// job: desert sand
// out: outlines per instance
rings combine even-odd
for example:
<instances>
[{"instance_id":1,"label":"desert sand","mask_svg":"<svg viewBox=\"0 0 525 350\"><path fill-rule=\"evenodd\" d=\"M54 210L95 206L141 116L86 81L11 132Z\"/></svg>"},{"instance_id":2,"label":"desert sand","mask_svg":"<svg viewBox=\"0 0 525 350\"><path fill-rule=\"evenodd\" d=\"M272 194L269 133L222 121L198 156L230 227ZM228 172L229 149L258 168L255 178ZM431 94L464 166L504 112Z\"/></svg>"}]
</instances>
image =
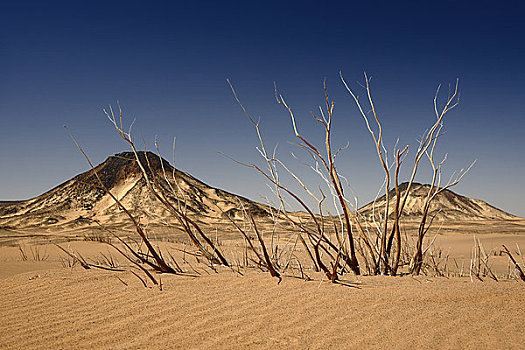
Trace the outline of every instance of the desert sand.
<instances>
[{"instance_id":1,"label":"desert sand","mask_svg":"<svg viewBox=\"0 0 525 350\"><path fill-rule=\"evenodd\" d=\"M94 181L92 172L86 172L39 196L26 201L0 203L0 349L76 349L80 348L143 349L173 348L198 349L276 349L372 349L443 348L466 349L495 348L516 349L525 348L525 334L521 330L525 319L525 283L520 280L502 249L505 244L524 266L521 248L525 248L525 220L506 213L482 201L470 199L449 191L437 198L431 212L438 219L423 243L430 246L422 275L386 276L359 276L344 272L338 284L331 284L324 275L315 271L294 230L270 216L272 208L209 186L177 170L177 181L166 185L182 189L189 215L205 230L233 267L210 266L174 219L153 197L140 177L129 153L114 155L97 167L105 184L147 229L148 237L167 261L185 272L177 274L158 274L151 270L157 285L141 270L104 242L108 240L124 249L113 233L137 248L140 244L135 228L108 194L87 183ZM249 256L246 242L227 217L247 225L241 206L254 215L275 263L280 264L281 283ZM408 204L403 223L404 243L413 246L420 214L426 186L417 184ZM86 269L57 247L54 242L93 265L120 270ZM295 212L288 214L308 222L306 213ZM367 205L361 212L364 218L375 214ZM470 268L477 254L477 274ZM159 160L155 168L162 175L162 166ZM261 249L252 232L250 239ZM487 259L480 263L481 251Z\"/></svg>"},{"instance_id":2,"label":"desert sand","mask_svg":"<svg viewBox=\"0 0 525 350\"><path fill-rule=\"evenodd\" d=\"M525 283L501 278L498 283L486 277L483 282L464 277L405 276L401 277L345 275L344 284L329 284L321 274L310 272L311 282L285 276L280 284L268 274L252 269L241 270L243 276L233 270L218 268L217 273L203 267L199 276L156 275L162 282L162 290L149 283L147 289L131 272L113 272L93 269L86 270L77 265L72 268L64 266L65 255L52 245L32 245L35 239L20 239L28 259L22 262L20 249L12 244L0 247L0 349L113 348L117 349L140 348L293 348L297 349L394 348L519 349L524 347L525 339L522 326L525 321ZM73 241L61 243L95 262L100 253L113 254L106 245L96 242ZM440 238L442 246L454 247L453 254L458 260L472 248L471 237L463 234L443 234ZM525 237L500 234L480 238L485 245L515 242L525 246ZM496 271L504 275L504 265ZM41 257L36 259L33 255L37 252Z\"/></svg>"}]
</instances>

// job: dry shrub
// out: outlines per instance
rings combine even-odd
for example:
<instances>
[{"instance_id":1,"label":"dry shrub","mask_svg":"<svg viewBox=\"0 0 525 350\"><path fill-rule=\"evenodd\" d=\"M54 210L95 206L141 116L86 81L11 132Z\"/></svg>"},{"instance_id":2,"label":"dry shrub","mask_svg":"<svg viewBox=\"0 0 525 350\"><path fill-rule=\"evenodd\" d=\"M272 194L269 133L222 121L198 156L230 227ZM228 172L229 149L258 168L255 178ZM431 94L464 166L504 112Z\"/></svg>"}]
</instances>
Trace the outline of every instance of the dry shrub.
<instances>
[{"instance_id":1,"label":"dry shrub","mask_svg":"<svg viewBox=\"0 0 525 350\"><path fill-rule=\"evenodd\" d=\"M407 186L403 194L398 183L400 170L409 150L408 145L401 149L395 146L392 161L384 143L382 124L375 107L370 86L370 78L365 74L364 88L367 101L363 104L347 84L341 74L341 82L353 99L373 140L380 164L385 174L383 190L386 201L382 212L374 215L371 223L359 213L357 206L346 196L341 174L337 171L336 157L343 148L335 149L332 144L334 111L335 104L329 95L325 79L323 84L324 100L317 113L311 112L312 116L320 125L324 135L321 148L302 134L292 108L275 88L276 102L283 107L290 118L294 135L297 139L299 148L303 150L313 162L310 166L321 178L317 191L310 189L300 177L273 152L268 152L263 139L259 121L255 120L240 101L232 85L228 80L235 99L255 129L259 143L258 149L264 165L235 161L240 164L254 169L268 181L273 188L279 203L276 215L289 223L312 263L314 270L322 271L330 281L335 282L345 273L351 270L356 276L364 272L370 274L399 274L400 267L406 267L408 273L417 275L422 272L426 254L433 242L425 247L424 242L435 217L429 215L430 205L437 195L460 182L473 165L461 170L446 183L442 183L441 175L446 156L441 160L436 160L434 153L438 140L442 135L443 121L447 113L459 104L458 81L451 90L443 106L438 104L439 86L434 99L435 120L420 138ZM427 159L432 171L432 178L426 194L414 244L403 241L400 222L404 214L403 210L422 159ZM285 196L295 203L308 214L309 220L298 219L293 216L285 200ZM300 193L283 183L279 172L283 172L295 181L304 192ZM327 200L334 203L333 214L326 205ZM439 269L440 263L432 256L434 269ZM313 199L315 205L306 204ZM390 204L391 200L394 205L392 210Z\"/></svg>"},{"instance_id":2,"label":"dry shrub","mask_svg":"<svg viewBox=\"0 0 525 350\"><path fill-rule=\"evenodd\" d=\"M20 259L23 261L44 261L48 260L49 256L48 252L47 254L47 249L43 249L39 246L37 245L27 248L21 245L18 246Z\"/></svg>"}]
</instances>

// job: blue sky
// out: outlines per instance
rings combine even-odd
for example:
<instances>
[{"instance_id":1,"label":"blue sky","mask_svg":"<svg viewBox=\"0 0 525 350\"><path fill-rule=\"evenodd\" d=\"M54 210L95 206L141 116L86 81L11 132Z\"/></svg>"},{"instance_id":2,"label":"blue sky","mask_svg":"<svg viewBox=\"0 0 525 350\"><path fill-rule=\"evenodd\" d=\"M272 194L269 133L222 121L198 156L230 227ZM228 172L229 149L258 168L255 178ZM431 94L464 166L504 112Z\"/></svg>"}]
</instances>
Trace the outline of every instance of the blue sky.
<instances>
[{"instance_id":1,"label":"blue sky","mask_svg":"<svg viewBox=\"0 0 525 350\"><path fill-rule=\"evenodd\" d=\"M372 199L383 178L370 138L356 108L338 79L340 69L354 90L362 93L359 83L365 70L372 78L374 98L384 124L387 144L392 148L398 136L401 144L415 145L415 140L433 121L432 100L438 83L446 86L460 78L461 104L445 121L446 134L440 142L440 153L449 153L446 176L477 159L477 165L455 190L465 195L481 199L517 215L525 216L523 176L525 172L525 102L524 5L510 0L499 5L492 1L460 2L354 2L264 1L242 2L151 2L141 1L81 2L1 1L0 20L0 200L23 199L35 196L89 168L62 127L66 123L95 163L103 161L108 155L127 150L105 118L101 109L120 100L128 122L136 118L134 127L136 140L144 138L150 146L157 134L165 157L171 158L171 139L177 137L176 166L207 183L256 200L270 194L263 180L251 170L242 168L217 153L223 152L245 162L258 160L256 135L231 94L225 78L229 78L249 111L259 118L268 146L278 145L279 154L312 185L317 181L301 162L290 157L291 150L304 162L308 158L291 144L294 140L288 115L273 99L273 81L296 112L301 130L309 137L320 140L321 131L308 113L323 102L322 81L326 77L329 91L335 102L334 146L350 144L339 160L339 168L363 204ZM428 182L428 172L422 171L418 181Z\"/></svg>"}]
</instances>

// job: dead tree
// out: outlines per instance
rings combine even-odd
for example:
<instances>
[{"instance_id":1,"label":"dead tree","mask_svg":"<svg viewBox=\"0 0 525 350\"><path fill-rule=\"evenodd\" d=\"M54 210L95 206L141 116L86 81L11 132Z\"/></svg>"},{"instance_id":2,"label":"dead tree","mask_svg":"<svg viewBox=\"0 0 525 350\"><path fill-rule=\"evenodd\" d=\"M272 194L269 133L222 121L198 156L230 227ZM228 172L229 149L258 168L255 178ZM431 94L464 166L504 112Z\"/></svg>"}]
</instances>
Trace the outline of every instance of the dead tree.
<instances>
[{"instance_id":1,"label":"dead tree","mask_svg":"<svg viewBox=\"0 0 525 350\"><path fill-rule=\"evenodd\" d=\"M142 262L148 265L159 272L170 273L177 273L162 257L160 253L155 249L145 233L143 228L139 222L123 204L105 185L101 179L96 169L82 148L78 143L67 127L65 127L72 138L74 142L89 164L96 179L101 188L105 191L124 212L132 222L138 234L141 238L154 260L153 262L146 257L143 256L132 250L132 253Z\"/></svg>"},{"instance_id":2,"label":"dead tree","mask_svg":"<svg viewBox=\"0 0 525 350\"><path fill-rule=\"evenodd\" d=\"M327 235L324 226L323 208L330 217L330 212L324 205L324 194L317 196L305 186L301 179L286 166L275 154L271 155L267 152L260 130L259 123L254 120L240 101L231 83L228 81L236 100L249 120L256 130L260 145L259 151L266 164L266 169L252 163L235 162L254 169L266 178L269 182L275 186L275 192L280 203L280 214L295 227L300 229L297 234L315 268L323 271L327 278L333 282L338 281L338 274L342 273L345 265L357 275L361 273L355 250L352 224L357 224L358 231L364 236L364 231L356 219L345 198L340 178L335 165L335 160L337 153L332 151L333 147L331 141L334 104L330 99L327 92L326 83L324 83L326 110L320 109L321 116L311 115L322 125L325 134L324 143L325 148L324 153L299 133L293 111L286 102L283 96L278 94L275 88L275 96L278 103L286 109L290 116L293 128L294 134L300 141L299 147L307 151L322 167L322 171L319 171L326 181L332 193L337 199L342 210L342 226L341 233L336 229L337 243L332 242ZM282 168L297 181L306 192L310 196L316 201L320 211L320 215L315 213L314 209L309 206L303 198L282 183L279 177L278 167ZM292 198L308 213L313 227L291 217L288 212L283 197L285 193ZM321 250L329 257L330 262L327 266L321 257ZM310 250L314 249L314 255Z\"/></svg>"},{"instance_id":3,"label":"dead tree","mask_svg":"<svg viewBox=\"0 0 525 350\"><path fill-rule=\"evenodd\" d=\"M446 155L440 162L436 164L434 153L438 139L441 135L445 115L459 104L459 95L458 90L459 80L456 81L455 87L448 97L444 106L440 109L437 102L440 88L438 87L434 99L434 109L436 118L433 124L423 135L419 141L410 177L403 196L399 188L399 173L402 163L408 152L408 145L401 150L395 148L395 163L394 174L395 202L393 210L390 209L391 170L394 164L389 164L388 153L383 141L383 129L373 101L370 85L370 78L365 74L365 89L368 103L377 127L376 131L370 124L368 115L356 94L350 89L340 72L341 81L355 102L374 141L379 160L385 173L384 191L385 195L385 206L382 218L382 225L378 225L379 244L375 242L375 250L379 252L378 256L373 265L375 268L374 273L397 274L400 263L400 257L402 246L400 231L400 221L408 197L422 158L426 156L433 171L432 179L422 207L422 214L420 220L415 248L410 263L410 272L414 274L420 274L424 254L423 245L424 238L432 223L432 217L429 221L429 212L432 201L438 194L459 183L474 164L474 161L467 169L461 169L455 176L451 177L447 184L441 187L442 167L446 160ZM393 222L390 228L389 218L393 213ZM396 249L394 256L392 248L394 240Z\"/></svg>"},{"instance_id":4,"label":"dead tree","mask_svg":"<svg viewBox=\"0 0 525 350\"><path fill-rule=\"evenodd\" d=\"M137 164L148 189L161 204L177 219L192 242L212 264L221 264L225 266L229 266L228 262L222 253L218 248L207 236L196 222L189 217L181 207L180 203L179 194L175 192L168 179L162 164L162 158L158 155L163 171L163 178L167 184L163 186L162 181L152 168L148 157L146 151L144 151L145 164L143 164L140 158L134 142L131 136L131 130L124 132L122 110L118 102L118 120L111 106L109 112L104 110L105 114L112 124L119 135L130 147L133 152ZM177 198L177 206L168 198L169 191ZM194 231L204 240L205 244L201 242ZM209 246L213 252L208 251L205 245ZM173 182L178 183L174 177Z\"/></svg>"}]
</instances>

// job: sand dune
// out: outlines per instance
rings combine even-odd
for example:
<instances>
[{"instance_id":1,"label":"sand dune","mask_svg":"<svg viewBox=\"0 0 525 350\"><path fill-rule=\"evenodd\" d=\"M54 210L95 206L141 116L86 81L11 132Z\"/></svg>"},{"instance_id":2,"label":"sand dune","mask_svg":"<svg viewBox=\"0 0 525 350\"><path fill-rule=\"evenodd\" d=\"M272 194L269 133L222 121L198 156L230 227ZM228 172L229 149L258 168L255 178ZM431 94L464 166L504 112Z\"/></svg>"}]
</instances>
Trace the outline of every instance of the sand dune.
<instances>
[{"instance_id":1,"label":"sand dune","mask_svg":"<svg viewBox=\"0 0 525 350\"><path fill-rule=\"evenodd\" d=\"M280 285L266 274L253 272L244 277L228 272L195 278L163 275L164 291L144 288L132 274L120 275L126 286L114 274L97 271L55 269L6 277L0 282L0 349L41 348L111 348L118 349L141 348L294 348L298 349L355 348L397 349L418 348L448 348L469 349L492 348L521 349L525 341L522 325L525 321L523 285L516 282L471 282L466 279L369 277L348 281L353 287L309 282L286 277Z\"/></svg>"},{"instance_id":2,"label":"sand dune","mask_svg":"<svg viewBox=\"0 0 525 350\"><path fill-rule=\"evenodd\" d=\"M63 267L59 261L60 252L55 246L38 246L47 257L44 261L22 261L17 247L0 247L0 349L7 349L107 348L118 349L143 348L236 349L252 348L257 349L344 349L348 348L367 349L447 348L464 349L494 348L521 349L525 341L522 325L525 320L525 284L514 280L473 282L468 278L406 277L357 277L346 274L345 285L335 285L325 282L319 273L308 272L314 280L307 282L287 275L278 286L276 279L252 269L241 270L244 276L223 267L216 273L209 269L197 277L170 275L156 275L164 287L145 288L135 276L128 272L112 272ZM71 248L82 253L85 258L94 259L102 252L107 252L107 246L93 242L70 242ZM443 241L459 247L451 237ZM23 245L29 255L31 246Z\"/></svg>"}]
</instances>

